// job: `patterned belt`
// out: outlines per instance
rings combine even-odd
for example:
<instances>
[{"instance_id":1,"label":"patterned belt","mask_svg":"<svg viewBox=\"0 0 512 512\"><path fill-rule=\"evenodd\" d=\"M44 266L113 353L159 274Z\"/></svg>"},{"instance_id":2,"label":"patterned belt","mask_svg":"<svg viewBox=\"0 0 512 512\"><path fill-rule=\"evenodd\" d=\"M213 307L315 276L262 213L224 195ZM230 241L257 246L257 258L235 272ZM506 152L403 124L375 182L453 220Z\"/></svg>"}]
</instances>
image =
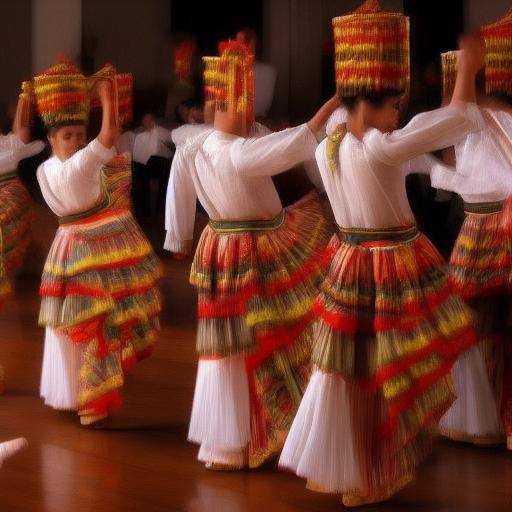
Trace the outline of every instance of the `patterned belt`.
<instances>
[{"instance_id":1,"label":"patterned belt","mask_svg":"<svg viewBox=\"0 0 512 512\"><path fill-rule=\"evenodd\" d=\"M414 239L418 236L419 232L416 225L405 227L394 227L377 229L355 228L345 228L338 226L339 236L342 241L352 245L359 245L366 242L375 242L379 241L386 242L408 242Z\"/></svg>"},{"instance_id":2,"label":"patterned belt","mask_svg":"<svg viewBox=\"0 0 512 512\"><path fill-rule=\"evenodd\" d=\"M215 231L220 234L239 233L261 231L269 231L277 229L284 223L285 217L285 211L283 209L274 219L266 220L228 221L230 220L210 220L209 223L210 227Z\"/></svg>"},{"instance_id":3,"label":"patterned belt","mask_svg":"<svg viewBox=\"0 0 512 512\"><path fill-rule=\"evenodd\" d=\"M464 202L464 209L465 213L470 214L492 214L500 212L503 209L504 201L497 201L493 202L471 203Z\"/></svg>"},{"instance_id":4,"label":"patterned belt","mask_svg":"<svg viewBox=\"0 0 512 512\"><path fill-rule=\"evenodd\" d=\"M58 221L59 225L63 225L72 223L80 221L89 218L105 209L109 204L109 197L105 196L100 203L89 209L83 212L66 216L58 217Z\"/></svg>"},{"instance_id":5,"label":"patterned belt","mask_svg":"<svg viewBox=\"0 0 512 512\"><path fill-rule=\"evenodd\" d=\"M17 177L17 175L18 175L16 170L12 171L10 171L0 176L0 183L6 181L10 180Z\"/></svg>"}]
</instances>

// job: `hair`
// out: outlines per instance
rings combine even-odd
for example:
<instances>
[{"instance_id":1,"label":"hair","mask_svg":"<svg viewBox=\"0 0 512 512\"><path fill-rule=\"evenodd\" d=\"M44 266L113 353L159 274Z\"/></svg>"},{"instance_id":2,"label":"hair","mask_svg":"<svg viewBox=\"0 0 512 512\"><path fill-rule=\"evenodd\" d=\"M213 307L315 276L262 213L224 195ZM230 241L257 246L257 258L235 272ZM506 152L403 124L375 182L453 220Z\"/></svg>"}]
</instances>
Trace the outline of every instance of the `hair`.
<instances>
[{"instance_id":1,"label":"hair","mask_svg":"<svg viewBox=\"0 0 512 512\"><path fill-rule=\"evenodd\" d=\"M46 131L47 137L52 137L62 128L64 128L70 126L84 126L87 130L87 126L82 123L76 122L67 122L65 123L64 123L53 126L46 128Z\"/></svg>"},{"instance_id":2,"label":"hair","mask_svg":"<svg viewBox=\"0 0 512 512\"><path fill-rule=\"evenodd\" d=\"M378 92L367 92L352 96L340 96L340 100L343 106L346 107L349 112L353 112L360 101L366 101L376 108L381 107L388 99L402 96L405 92L397 89L383 89Z\"/></svg>"}]
</instances>

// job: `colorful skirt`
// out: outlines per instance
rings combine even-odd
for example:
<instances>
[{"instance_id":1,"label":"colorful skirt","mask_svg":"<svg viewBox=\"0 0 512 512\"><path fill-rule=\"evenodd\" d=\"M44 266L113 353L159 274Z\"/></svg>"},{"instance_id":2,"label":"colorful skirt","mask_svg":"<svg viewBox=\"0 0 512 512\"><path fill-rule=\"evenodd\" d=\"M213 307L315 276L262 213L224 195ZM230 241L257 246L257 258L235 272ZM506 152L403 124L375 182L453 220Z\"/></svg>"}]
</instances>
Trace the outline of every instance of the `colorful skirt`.
<instances>
[{"instance_id":1,"label":"colorful skirt","mask_svg":"<svg viewBox=\"0 0 512 512\"><path fill-rule=\"evenodd\" d=\"M465 297L474 312L476 331L480 345L455 364L453 375L458 398L454 405L441 421L440 427L442 434L455 440L482 444L494 444L504 440L504 429L512 437L512 422L508 418L512 417L511 361L506 361L509 357L512 316L512 239L506 226L502 202L495 203L465 204L466 218L454 247L450 261L450 281L459 294Z\"/></svg>"},{"instance_id":2,"label":"colorful skirt","mask_svg":"<svg viewBox=\"0 0 512 512\"><path fill-rule=\"evenodd\" d=\"M454 246L450 260L450 280L455 288L464 298L469 299L494 295L507 292L511 289L512 277L512 237L508 234L503 221L502 212L503 203L498 203L465 204L466 218Z\"/></svg>"},{"instance_id":3,"label":"colorful skirt","mask_svg":"<svg viewBox=\"0 0 512 512\"><path fill-rule=\"evenodd\" d=\"M11 280L13 272L22 264L23 258L31 240L31 226L34 216L32 200L27 190L15 173L0 177L0 308L11 291ZM0 364L0 394L3 390L5 385L3 368Z\"/></svg>"},{"instance_id":4,"label":"colorful skirt","mask_svg":"<svg viewBox=\"0 0 512 512\"><path fill-rule=\"evenodd\" d=\"M160 274L159 261L129 210L107 208L95 213L91 211L71 219L62 219L44 267L40 292L42 299L39 324L60 333L82 347L79 383L78 409L82 424L88 424L105 417L112 410L120 406L120 389L124 381L124 371L152 353L159 327L158 317L161 307L157 284Z\"/></svg>"},{"instance_id":5,"label":"colorful skirt","mask_svg":"<svg viewBox=\"0 0 512 512\"><path fill-rule=\"evenodd\" d=\"M208 419L209 412L196 413L205 399L199 388L203 378L200 374L208 361L226 358L245 362L246 374L250 406L250 433L248 443L248 456L242 465L258 466L279 452L298 406L309 377L310 344L311 340L309 326L313 302L328 261L322 257L330 234L318 196L313 192L282 212L277 218L268 221L212 222L205 228L199 242L192 267L190 281L198 290L198 324L197 345L200 361L189 439L202 445L204 453L204 439L200 432ZM229 366L227 372L240 376L237 364ZM217 445L213 435L211 445ZM217 446L208 446L212 451Z\"/></svg>"},{"instance_id":6,"label":"colorful skirt","mask_svg":"<svg viewBox=\"0 0 512 512\"><path fill-rule=\"evenodd\" d=\"M23 258L31 240L31 227L34 217L33 203L29 193L19 178L14 174L0 178L0 219L2 264L4 272L2 277L7 280L17 268L22 264ZM5 282L0 282L0 295L5 295L9 289L9 285Z\"/></svg>"},{"instance_id":7,"label":"colorful skirt","mask_svg":"<svg viewBox=\"0 0 512 512\"><path fill-rule=\"evenodd\" d=\"M408 228L392 228L383 230L343 229L330 242L328 253L334 256L314 307L316 317L312 358L315 370L283 450L279 465L308 480L308 486L316 490L343 494L347 503L385 499L412 478L416 466L430 450L430 431L455 399L449 373L457 356L476 342L471 313L460 297L453 294L447 281L445 264L435 247L413 226Z\"/></svg>"}]
</instances>

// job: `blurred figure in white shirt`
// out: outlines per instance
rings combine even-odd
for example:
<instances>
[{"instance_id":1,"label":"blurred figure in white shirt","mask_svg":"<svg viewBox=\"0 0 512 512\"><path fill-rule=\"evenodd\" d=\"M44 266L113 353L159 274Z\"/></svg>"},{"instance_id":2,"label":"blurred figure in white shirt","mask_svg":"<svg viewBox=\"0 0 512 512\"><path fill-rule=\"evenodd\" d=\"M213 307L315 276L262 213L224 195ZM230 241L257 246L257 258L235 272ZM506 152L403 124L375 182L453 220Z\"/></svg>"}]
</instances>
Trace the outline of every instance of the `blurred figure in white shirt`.
<instances>
[{"instance_id":1,"label":"blurred figure in white shirt","mask_svg":"<svg viewBox=\"0 0 512 512\"><path fill-rule=\"evenodd\" d=\"M163 210L166 186L168 180L170 165L170 160L173 154L172 145L171 131L157 124L153 112L147 112L142 119L143 131L136 135L133 147L133 197L135 212L138 217L147 217L151 215L150 200L150 182L153 177L158 183L158 188L156 206L156 212Z\"/></svg>"}]
</instances>

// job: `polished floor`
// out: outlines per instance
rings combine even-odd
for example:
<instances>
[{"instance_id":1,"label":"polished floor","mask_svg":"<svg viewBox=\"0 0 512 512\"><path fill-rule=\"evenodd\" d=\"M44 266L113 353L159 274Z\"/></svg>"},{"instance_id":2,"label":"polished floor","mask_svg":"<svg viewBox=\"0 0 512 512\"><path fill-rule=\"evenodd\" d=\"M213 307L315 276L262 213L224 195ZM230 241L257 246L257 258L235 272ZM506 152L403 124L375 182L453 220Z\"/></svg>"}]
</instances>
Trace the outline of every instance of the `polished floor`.
<instances>
[{"instance_id":1,"label":"polished floor","mask_svg":"<svg viewBox=\"0 0 512 512\"><path fill-rule=\"evenodd\" d=\"M38 396L38 383L42 351L43 331L37 327L38 302L36 277L19 279L15 296L0 314L0 358L6 370L7 390L0 398L0 440L23 435L29 439L30 447L4 464L0 471L0 512L162 512L166 511L211 512L259 511L274 512L310 511L327 512L341 510L342 506L336 497L307 491L302 480L291 475L278 472L272 464L258 470L233 473L210 472L195 460L196 448L186 442L186 424L190 408L195 374L195 296L187 281L189 261L177 262L164 256L165 275L163 289L166 300L161 341L154 356L137 367L129 378L124 393L125 404L122 410L100 429L80 428L75 414L54 411L44 406ZM363 510L460 512L512 512L512 453L499 449L484 449L439 440L433 455L421 469L416 481L384 505L367 507Z\"/></svg>"}]
</instances>

